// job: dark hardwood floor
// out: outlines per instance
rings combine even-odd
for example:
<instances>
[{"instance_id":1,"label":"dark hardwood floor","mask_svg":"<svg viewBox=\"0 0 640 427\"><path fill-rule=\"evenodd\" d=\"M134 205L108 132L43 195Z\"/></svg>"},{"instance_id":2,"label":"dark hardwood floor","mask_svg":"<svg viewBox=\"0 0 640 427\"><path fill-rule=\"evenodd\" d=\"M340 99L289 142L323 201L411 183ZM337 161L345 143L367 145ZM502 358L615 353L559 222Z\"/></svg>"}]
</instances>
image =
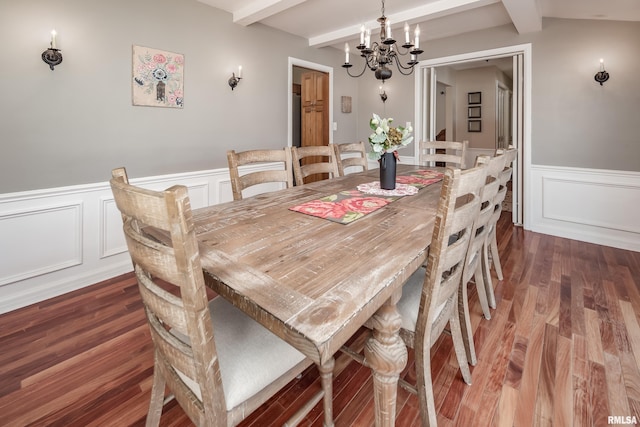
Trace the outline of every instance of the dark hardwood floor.
<instances>
[{"instance_id":1,"label":"dark hardwood floor","mask_svg":"<svg viewBox=\"0 0 640 427\"><path fill-rule=\"evenodd\" d=\"M610 416L640 417L640 253L532 233L512 226L504 214L498 231L505 281L495 281L497 304L490 321L482 318L475 293L470 289L478 364L472 368L472 386L463 384L449 337L443 335L432 350L434 390L440 426L528 426L532 425L575 426L604 426ZM133 274L128 274L0 316L0 425L105 426L144 425L152 378L152 346ZM369 426L374 423L371 373L344 355L338 355L334 381L334 413L337 426ZM309 369L245 421L242 426L280 426L285 419L320 387L316 368ZM400 389L397 407L397 426L419 426L418 402L415 397ZM191 425L179 406L173 402L166 407L161 422L163 426ZM301 425L320 426L322 413L319 405ZM364 331L354 338L353 346L361 346L366 337ZM412 352L404 376L412 378Z\"/></svg>"}]
</instances>

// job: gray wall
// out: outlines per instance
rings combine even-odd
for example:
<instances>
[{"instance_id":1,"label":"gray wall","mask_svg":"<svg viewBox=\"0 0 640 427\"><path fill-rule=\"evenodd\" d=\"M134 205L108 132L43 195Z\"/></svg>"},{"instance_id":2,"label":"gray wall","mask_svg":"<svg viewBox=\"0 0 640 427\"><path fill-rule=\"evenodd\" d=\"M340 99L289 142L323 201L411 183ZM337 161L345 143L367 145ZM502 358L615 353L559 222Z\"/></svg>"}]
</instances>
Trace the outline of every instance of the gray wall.
<instances>
[{"instance_id":1,"label":"gray wall","mask_svg":"<svg viewBox=\"0 0 640 427\"><path fill-rule=\"evenodd\" d=\"M583 20L543 19L543 31L538 33L517 35L512 24L425 43L425 58L436 58L505 46L532 43L533 78L532 83L532 164L631 171L640 171L640 80L637 76L640 65L640 23ZM599 71L599 58L604 58L606 69L610 74L610 80L601 86L594 81L594 74Z\"/></svg>"},{"instance_id":2,"label":"gray wall","mask_svg":"<svg viewBox=\"0 0 640 427\"><path fill-rule=\"evenodd\" d=\"M231 15L192 0L116 0L102 3L95 0L0 0L0 34L6 61L2 68L3 100L0 104L0 193L106 181L112 167L124 165L134 177L226 167L225 150L284 146L287 142L287 60L289 56L334 67L334 120L338 125L333 142L365 141L369 133L368 122L372 112L396 119L396 125L414 120L414 78L397 74L384 84L389 98L384 106L378 96L379 83L368 70L365 76L352 80L341 67L343 53L337 50L309 48L306 40L259 25L244 27L233 25ZM543 32L518 36L512 25L426 42L424 59L531 42L533 47L532 118L532 160L534 164L640 171L640 79L636 78L640 65L640 22L619 22L543 19ZM182 110L131 106L131 46L135 44L185 54L185 106ZM65 61L52 73L39 57L48 44L51 28L56 28ZM592 80L602 56L611 79L601 87ZM233 93L226 81L240 63L245 77ZM352 114L340 113L340 96L352 96ZM404 148L400 155L412 156L412 148Z\"/></svg>"},{"instance_id":3,"label":"gray wall","mask_svg":"<svg viewBox=\"0 0 640 427\"><path fill-rule=\"evenodd\" d=\"M357 79L360 104L358 108L357 123L358 139L366 143L372 131L369 127L369 122L374 112L383 118L394 118L392 125L397 126L405 126L407 121L414 125L414 76L402 76L394 66L392 78L388 80L382 85L387 95L387 100L384 104L380 97L380 91L381 81L376 79L373 72L367 70L363 76ZM402 156L413 157L413 143L403 148L398 152ZM357 72L361 71L362 58L358 57L351 60ZM407 63L404 57L402 62Z\"/></svg>"},{"instance_id":4,"label":"gray wall","mask_svg":"<svg viewBox=\"0 0 640 427\"><path fill-rule=\"evenodd\" d=\"M288 56L334 67L334 121L339 124L333 138L337 142L355 140L356 129L353 125L358 103L357 85L339 68L344 54L332 48L309 48L307 41L259 24L246 27L233 24L231 15L193 0L115 0L106 2L94 0L0 1L0 36L6 61L2 68L3 100L0 104L0 193L106 181L113 167L126 166L131 176L136 177L226 167L226 150L262 147L281 147L287 144ZM181 53L185 56L185 107L180 109L131 106L132 48L133 44ZM58 46L62 51L65 60L52 72L39 56L48 46L52 27L58 31ZM243 79L233 93L226 82L239 65L243 66ZM340 95L353 96L354 114L340 113Z\"/></svg>"}]
</instances>

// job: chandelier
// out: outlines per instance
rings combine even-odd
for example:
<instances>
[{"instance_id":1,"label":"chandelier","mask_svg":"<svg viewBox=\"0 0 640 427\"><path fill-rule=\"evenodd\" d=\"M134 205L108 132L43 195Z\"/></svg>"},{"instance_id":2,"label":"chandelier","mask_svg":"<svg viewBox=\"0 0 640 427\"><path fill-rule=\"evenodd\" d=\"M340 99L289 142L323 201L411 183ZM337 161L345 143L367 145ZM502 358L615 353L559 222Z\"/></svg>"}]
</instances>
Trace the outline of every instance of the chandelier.
<instances>
[{"instance_id":1,"label":"chandelier","mask_svg":"<svg viewBox=\"0 0 640 427\"><path fill-rule=\"evenodd\" d=\"M424 52L419 47L419 42L420 30L417 24L414 33L414 44L411 43L409 31L409 25L405 22L404 29L405 43L401 45L403 50L401 51L392 36L390 22L384 14L385 13L384 0L382 0L382 16L376 20L380 23L380 43L376 42L371 43L371 30L362 25L360 33L360 42L356 47L360 52L360 56L365 59L364 67L360 73L356 75L351 74L350 69L353 65L349 62L350 51L348 43L345 43L345 62L342 66L351 77L359 77L363 75L367 68L374 72L377 79L384 81L392 76L392 71L389 66L395 64L399 72L404 75L410 75L413 71L414 66L418 63L417 56ZM400 56L410 54L410 61L405 65L401 63Z\"/></svg>"}]
</instances>

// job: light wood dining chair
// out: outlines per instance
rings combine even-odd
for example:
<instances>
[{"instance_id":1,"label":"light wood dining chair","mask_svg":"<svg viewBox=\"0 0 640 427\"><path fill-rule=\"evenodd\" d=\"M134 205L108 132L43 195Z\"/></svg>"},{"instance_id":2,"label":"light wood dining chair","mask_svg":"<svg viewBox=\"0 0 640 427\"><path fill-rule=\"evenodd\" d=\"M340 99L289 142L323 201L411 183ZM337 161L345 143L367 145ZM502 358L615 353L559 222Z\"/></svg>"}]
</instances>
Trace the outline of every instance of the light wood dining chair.
<instances>
[{"instance_id":1,"label":"light wood dining chair","mask_svg":"<svg viewBox=\"0 0 640 427\"><path fill-rule=\"evenodd\" d=\"M466 257L471 239L473 224L479 213L480 194L485 182L486 168L484 164L465 171L448 167L445 172L426 267L419 268L403 286L402 295L397 307L402 319L400 334L408 347L413 348L415 353L416 381L415 386L400 379L400 386L418 395L423 425L435 426L437 422L431 374L430 349L448 325L450 330L458 363L465 383L471 384L471 376L466 355L460 324L458 293L461 285Z\"/></svg>"},{"instance_id":2,"label":"light wood dining chair","mask_svg":"<svg viewBox=\"0 0 640 427\"><path fill-rule=\"evenodd\" d=\"M497 277L500 281L504 279L500 261L496 233L496 225L502 213L502 204L505 199L508 188L508 183L512 177L513 167L513 163L517 155L517 149L511 146L506 150L497 150L496 155L504 154L505 158L505 165L500 174L500 186L494 202L494 211L488 223L488 232L487 243L483 251L484 277L486 288L492 292L488 294L489 300L489 304L492 308L496 307L495 298L493 292L492 280L490 272L491 264L495 267Z\"/></svg>"},{"instance_id":3,"label":"light wood dining chair","mask_svg":"<svg viewBox=\"0 0 640 427\"><path fill-rule=\"evenodd\" d=\"M186 186L177 186L158 192L130 186L124 168L113 169L110 183L116 204L123 217L125 237L133 264L154 346L154 374L146 426L158 426L165 401L165 385L175 398L194 424L201 426L235 426L313 363L302 354L221 297L208 301ZM331 383L323 381L325 393L321 391L291 419L296 423L324 397L329 409L325 414L325 424L331 425Z\"/></svg>"},{"instance_id":4,"label":"light wood dining chair","mask_svg":"<svg viewBox=\"0 0 640 427\"><path fill-rule=\"evenodd\" d=\"M450 166L464 169L465 165L464 161L468 146L468 141L459 142L451 141L419 141L419 161L421 165L432 166L432 162L442 163L435 166Z\"/></svg>"},{"instance_id":5,"label":"light wood dining chair","mask_svg":"<svg viewBox=\"0 0 640 427\"><path fill-rule=\"evenodd\" d=\"M293 187L293 176L291 151L288 146L283 149L276 149L250 150L236 153L234 150L228 150L227 155L228 163L233 195L234 200L241 200L243 197L243 190L256 185L272 183L280 183L285 188ZM269 163L279 164L279 169L254 171L241 174L239 167L253 165L264 164Z\"/></svg>"},{"instance_id":6,"label":"light wood dining chair","mask_svg":"<svg viewBox=\"0 0 640 427\"><path fill-rule=\"evenodd\" d=\"M336 158L340 177L345 175L345 170L350 167L357 167L356 172L368 171L368 164L366 148L364 142L360 141L356 143L335 144L336 152Z\"/></svg>"},{"instance_id":7,"label":"light wood dining chair","mask_svg":"<svg viewBox=\"0 0 640 427\"><path fill-rule=\"evenodd\" d=\"M293 168L296 185L302 185L306 183L340 176L335 151L334 144L330 144L326 146L320 146L292 147Z\"/></svg>"},{"instance_id":8,"label":"light wood dining chair","mask_svg":"<svg viewBox=\"0 0 640 427\"><path fill-rule=\"evenodd\" d=\"M488 294L493 295L493 291L486 288L483 271L483 252L488 236L488 223L494 211L494 201L500 185L500 175L504 167L505 156L499 155L492 158L488 156L478 156L475 166L485 165L486 174L485 183L480 194L480 207L472 228L470 242L466 257L459 297L459 312L462 335L465 347L467 360L472 365L476 365L477 361L470 316L468 300L468 286L473 278L481 308L485 319L491 319L488 301Z\"/></svg>"}]
</instances>

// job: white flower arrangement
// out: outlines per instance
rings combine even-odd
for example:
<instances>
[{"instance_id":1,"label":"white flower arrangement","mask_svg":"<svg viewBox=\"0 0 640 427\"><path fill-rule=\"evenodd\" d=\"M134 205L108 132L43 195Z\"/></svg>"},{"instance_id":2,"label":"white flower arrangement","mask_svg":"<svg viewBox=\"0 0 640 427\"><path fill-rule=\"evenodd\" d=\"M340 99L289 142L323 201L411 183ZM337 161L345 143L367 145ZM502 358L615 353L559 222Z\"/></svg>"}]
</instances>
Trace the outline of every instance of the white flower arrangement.
<instances>
[{"instance_id":1,"label":"white flower arrangement","mask_svg":"<svg viewBox=\"0 0 640 427\"><path fill-rule=\"evenodd\" d=\"M390 124L393 120L393 118L384 119L380 118L377 114L373 114L373 117L370 121L370 128L375 131L368 138L373 150L369 154L369 158L376 160L380 159L382 155L387 152L394 152L412 142L413 136L410 135L413 130L411 126L405 128L401 126L391 128Z\"/></svg>"}]
</instances>

